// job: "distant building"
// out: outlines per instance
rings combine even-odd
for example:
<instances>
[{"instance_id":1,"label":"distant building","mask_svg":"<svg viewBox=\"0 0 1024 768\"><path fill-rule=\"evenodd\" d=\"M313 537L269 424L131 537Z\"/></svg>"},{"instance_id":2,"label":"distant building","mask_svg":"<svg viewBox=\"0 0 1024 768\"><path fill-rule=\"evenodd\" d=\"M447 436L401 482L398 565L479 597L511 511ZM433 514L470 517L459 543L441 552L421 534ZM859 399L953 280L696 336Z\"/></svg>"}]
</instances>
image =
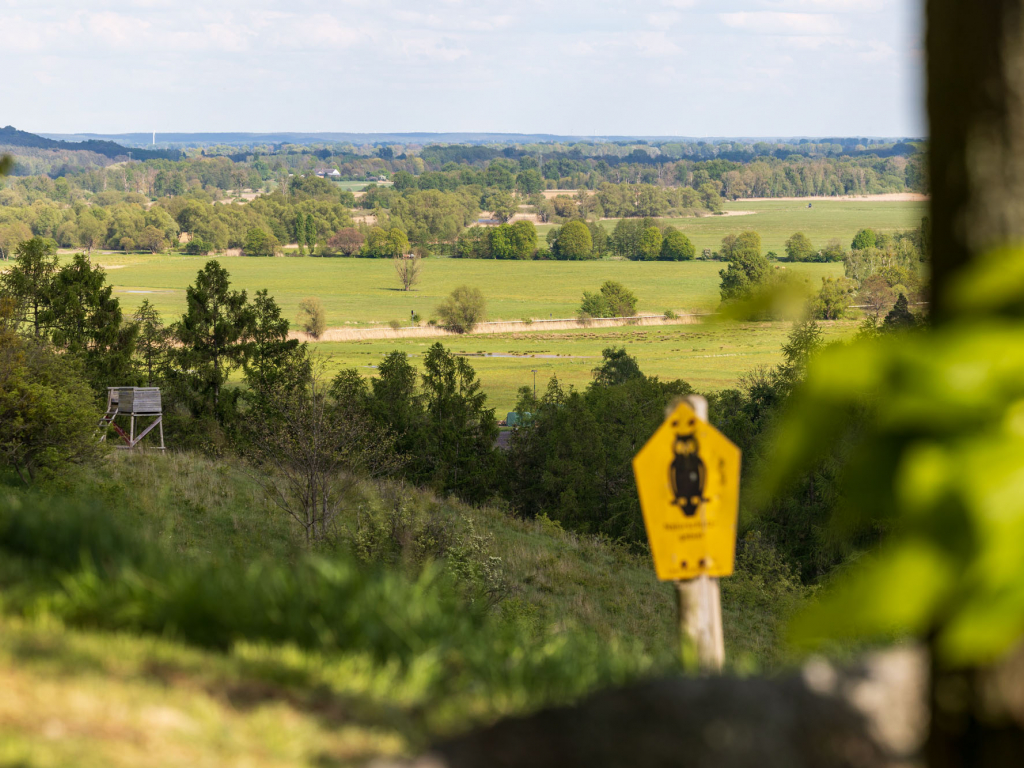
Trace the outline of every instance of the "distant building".
<instances>
[{"instance_id":1,"label":"distant building","mask_svg":"<svg viewBox=\"0 0 1024 768\"><path fill-rule=\"evenodd\" d=\"M329 179L340 179L342 174L336 169L334 168L329 169L321 167L316 169L314 172L316 176Z\"/></svg>"}]
</instances>

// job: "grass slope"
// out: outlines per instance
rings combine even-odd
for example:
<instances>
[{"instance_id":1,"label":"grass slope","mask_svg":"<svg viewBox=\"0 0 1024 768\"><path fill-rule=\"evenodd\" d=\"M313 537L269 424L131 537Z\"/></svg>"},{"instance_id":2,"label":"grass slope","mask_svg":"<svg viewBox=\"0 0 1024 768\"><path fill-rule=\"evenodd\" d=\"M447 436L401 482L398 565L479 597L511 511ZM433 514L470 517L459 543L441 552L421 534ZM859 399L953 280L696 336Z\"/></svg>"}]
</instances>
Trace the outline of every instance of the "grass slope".
<instances>
[{"instance_id":1,"label":"grass slope","mask_svg":"<svg viewBox=\"0 0 1024 768\"><path fill-rule=\"evenodd\" d=\"M31 619L0 616L0 765L44 767L57 766L354 765L373 756L416 753L433 738L565 697L557 691L531 692L542 681L525 679L517 687L493 689L487 680L438 683L442 668L428 652L401 666L355 652L327 654L274 644L240 642L220 653L165 638L62 626L44 612ZM496 508L477 509L390 484L360 486L353 494L336 546L364 552L368 537L355 535L361 520L380 515L386 530L397 530L389 512L401 508L432 529L447 520L480 545L477 556L500 563L507 594L492 610L549 637L546 647L555 654L565 632L591 633L613 654L650 654L650 671L669 670L675 642L673 589L655 580L648 559L604 540L565 533L549 521L515 521ZM262 497L247 475L234 465L185 454L113 456L90 478L64 476L50 488L104 498L110 514L186 558L230 564L269 557L290 562L302 553L297 533ZM778 639L781 619L801 601L799 590L766 582L760 574L742 570L723 584L726 641L731 667L741 670L772 668L787 661ZM391 568L417 568L403 556Z\"/></svg>"}]
</instances>

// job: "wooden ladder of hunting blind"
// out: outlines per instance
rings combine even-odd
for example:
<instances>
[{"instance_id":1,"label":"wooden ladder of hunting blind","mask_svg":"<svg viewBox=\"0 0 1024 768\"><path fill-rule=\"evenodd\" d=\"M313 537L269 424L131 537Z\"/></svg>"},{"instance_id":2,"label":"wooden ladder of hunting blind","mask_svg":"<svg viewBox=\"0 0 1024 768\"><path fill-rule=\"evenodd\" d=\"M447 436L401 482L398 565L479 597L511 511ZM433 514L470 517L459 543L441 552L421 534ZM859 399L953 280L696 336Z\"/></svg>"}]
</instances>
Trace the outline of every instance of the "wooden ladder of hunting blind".
<instances>
[{"instance_id":1,"label":"wooden ladder of hunting blind","mask_svg":"<svg viewBox=\"0 0 1024 768\"><path fill-rule=\"evenodd\" d=\"M112 427L126 444L117 448L132 450L155 428L159 428L160 442L159 450L165 450L162 422L162 404L160 388L126 387L109 387L108 392L107 408L98 426L102 431L100 442L105 440L108 426ZM136 437L136 418L154 418ZM124 416L130 419L128 432L115 422L118 416Z\"/></svg>"}]
</instances>

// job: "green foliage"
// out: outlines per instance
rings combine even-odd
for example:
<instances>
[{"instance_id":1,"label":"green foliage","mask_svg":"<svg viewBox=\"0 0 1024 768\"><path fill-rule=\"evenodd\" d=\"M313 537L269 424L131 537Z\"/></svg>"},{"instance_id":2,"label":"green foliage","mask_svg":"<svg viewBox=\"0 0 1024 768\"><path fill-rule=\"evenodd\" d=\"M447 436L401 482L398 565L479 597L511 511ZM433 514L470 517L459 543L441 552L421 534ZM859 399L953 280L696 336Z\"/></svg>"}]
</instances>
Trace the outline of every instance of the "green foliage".
<instances>
[{"instance_id":1,"label":"green foliage","mask_svg":"<svg viewBox=\"0 0 1024 768\"><path fill-rule=\"evenodd\" d=\"M170 342L170 335L162 320L159 311L146 299L134 313L133 322L138 328L135 350L144 385L148 387L155 386L165 361Z\"/></svg>"},{"instance_id":2,"label":"green foliage","mask_svg":"<svg viewBox=\"0 0 1024 768\"><path fill-rule=\"evenodd\" d=\"M1024 520L1019 491L1022 451L1021 406L1024 365L1019 317L1019 282L1008 281L1006 270L1020 263L1020 252L1008 251L992 255L961 275L950 304L956 320L924 332L867 336L848 346L829 349L811 364L807 381L782 426L775 460L765 478L768 490L779 490L839 435L858 426L843 480L844 506L831 522L835 529L849 533L881 527L893 531L883 547L854 570L833 593L797 625L804 639L851 634L874 637L907 632L932 638L941 663L958 665L991 662L1018 643L1024 634L1022 597ZM991 285L1006 286L994 295Z\"/></svg>"},{"instance_id":3,"label":"green foliage","mask_svg":"<svg viewBox=\"0 0 1024 768\"><path fill-rule=\"evenodd\" d=\"M581 318L600 318L631 317L635 315L638 299L628 288L615 281L606 281L596 294L585 291L577 316Z\"/></svg>"},{"instance_id":4,"label":"green foliage","mask_svg":"<svg viewBox=\"0 0 1024 768\"><path fill-rule=\"evenodd\" d=\"M416 373L403 353L395 352L387 356L378 368L378 376L371 380L369 391L356 370L342 371L331 385L336 397L358 407L374 423L394 435L396 451L406 459L401 473L409 480L470 499L483 499L497 486L500 457L494 447L497 431L497 421L473 369L465 359L435 342L423 357L423 372L418 387Z\"/></svg>"},{"instance_id":5,"label":"green foliage","mask_svg":"<svg viewBox=\"0 0 1024 768\"><path fill-rule=\"evenodd\" d=\"M485 317L486 302L480 290L476 288L463 285L454 289L435 310L440 319L441 323L447 330L459 333L466 333L471 332L475 325L483 321Z\"/></svg>"},{"instance_id":6,"label":"green foliage","mask_svg":"<svg viewBox=\"0 0 1024 768\"><path fill-rule=\"evenodd\" d=\"M255 227L248 230L242 248L244 255L248 256L261 257L274 256L278 247L278 242L274 235L259 227Z\"/></svg>"},{"instance_id":7,"label":"green foliage","mask_svg":"<svg viewBox=\"0 0 1024 768\"><path fill-rule=\"evenodd\" d=\"M132 360L138 330L133 324L124 324L119 300L113 296L113 287L106 284L106 275L101 266L93 266L85 254L77 254L53 274L45 296L45 307L40 314L41 322L46 325L49 339L58 350L82 358L87 379L98 389L130 383L134 380Z\"/></svg>"},{"instance_id":8,"label":"green foliage","mask_svg":"<svg viewBox=\"0 0 1024 768\"><path fill-rule=\"evenodd\" d=\"M169 380L179 397L195 415L211 415L223 421L233 401L231 395L222 403L222 394L230 373L243 363L252 318L245 291L238 292L230 289L229 274L216 260L212 260L197 274L195 283L186 290L187 310L171 329L178 344L169 351Z\"/></svg>"},{"instance_id":9,"label":"green foliage","mask_svg":"<svg viewBox=\"0 0 1024 768\"><path fill-rule=\"evenodd\" d=\"M876 247L876 234L874 230L870 229L861 229L856 234L851 244L851 250L864 250Z\"/></svg>"},{"instance_id":10,"label":"green foliage","mask_svg":"<svg viewBox=\"0 0 1024 768\"><path fill-rule=\"evenodd\" d=\"M294 383L303 380L308 371L308 361L304 343L301 347L298 340L288 338L290 324L281 314L280 308L267 289L256 291L249 313L249 325L246 335L246 346L242 361L245 382L253 393L261 395L281 386L282 382Z\"/></svg>"},{"instance_id":11,"label":"green foliage","mask_svg":"<svg viewBox=\"0 0 1024 768\"><path fill-rule=\"evenodd\" d=\"M98 455L99 444L96 430L99 414L93 395L73 357L56 353L45 341L17 335L0 324L0 465L12 468L26 484L43 472L54 472L65 468L70 464L90 461Z\"/></svg>"},{"instance_id":12,"label":"green foliage","mask_svg":"<svg viewBox=\"0 0 1024 768\"><path fill-rule=\"evenodd\" d=\"M884 322L884 328L891 330L906 330L916 328L919 324L919 320L909 311L909 302L904 294L900 293L892 309L886 316Z\"/></svg>"},{"instance_id":13,"label":"green foliage","mask_svg":"<svg viewBox=\"0 0 1024 768\"><path fill-rule=\"evenodd\" d=\"M669 261L689 261L695 258L695 247L686 234L672 227L667 227L664 234L659 259Z\"/></svg>"},{"instance_id":14,"label":"green foliage","mask_svg":"<svg viewBox=\"0 0 1024 768\"><path fill-rule=\"evenodd\" d=\"M575 220L567 223L559 230L552 246L552 251L559 260L580 260L592 258L593 242L590 232L586 224L581 221Z\"/></svg>"},{"instance_id":15,"label":"green foliage","mask_svg":"<svg viewBox=\"0 0 1024 768\"><path fill-rule=\"evenodd\" d=\"M213 248L212 246L201 238L197 236L192 238L191 238L185 246L184 251L187 255L208 255Z\"/></svg>"},{"instance_id":16,"label":"green foliage","mask_svg":"<svg viewBox=\"0 0 1024 768\"><path fill-rule=\"evenodd\" d=\"M683 382L662 383L642 375L635 360L623 350L604 351L604 363L595 372L594 382L584 393L564 388L553 377L539 403L522 402L516 409L534 413L534 426L514 431L509 460L512 473L510 497L518 513L528 516L545 515L570 530L602 534L640 546L645 536L632 471L631 459L664 418L664 408L673 398L693 391Z\"/></svg>"},{"instance_id":17,"label":"green foliage","mask_svg":"<svg viewBox=\"0 0 1024 768\"><path fill-rule=\"evenodd\" d=\"M308 297L300 302L299 308L301 313L299 322L305 332L310 335L313 339L319 339L326 329L326 316L322 303L318 297Z\"/></svg>"},{"instance_id":18,"label":"green foliage","mask_svg":"<svg viewBox=\"0 0 1024 768\"><path fill-rule=\"evenodd\" d=\"M44 315L51 282L58 268L56 245L53 241L38 237L34 237L19 244L16 250L17 263L0 274L0 288L3 294L13 299L13 309L18 315L11 320L27 323L37 338L44 335Z\"/></svg>"},{"instance_id":19,"label":"green foliage","mask_svg":"<svg viewBox=\"0 0 1024 768\"><path fill-rule=\"evenodd\" d=\"M652 261L658 259L661 253L663 239L660 230L653 226L645 229L640 237L639 246L639 254L643 260Z\"/></svg>"},{"instance_id":20,"label":"green foliage","mask_svg":"<svg viewBox=\"0 0 1024 768\"><path fill-rule=\"evenodd\" d=\"M796 262L813 260L815 253L814 249L810 240L803 232L797 232L786 241L786 251L789 261Z\"/></svg>"},{"instance_id":21,"label":"green foliage","mask_svg":"<svg viewBox=\"0 0 1024 768\"><path fill-rule=\"evenodd\" d=\"M772 275L771 263L761 253L761 242L757 233L748 231L736 236L727 236L722 243L722 256L730 261L728 269L720 271L721 283L720 290L722 301L729 301L750 299L756 291L767 285Z\"/></svg>"},{"instance_id":22,"label":"green foliage","mask_svg":"<svg viewBox=\"0 0 1024 768\"><path fill-rule=\"evenodd\" d=\"M830 278L823 278L821 287L818 293L809 304L809 310L814 318L824 320L837 320L845 317L852 303L852 298L855 291L854 285L845 278L834 279Z\"/></svg>"}]
</instances>

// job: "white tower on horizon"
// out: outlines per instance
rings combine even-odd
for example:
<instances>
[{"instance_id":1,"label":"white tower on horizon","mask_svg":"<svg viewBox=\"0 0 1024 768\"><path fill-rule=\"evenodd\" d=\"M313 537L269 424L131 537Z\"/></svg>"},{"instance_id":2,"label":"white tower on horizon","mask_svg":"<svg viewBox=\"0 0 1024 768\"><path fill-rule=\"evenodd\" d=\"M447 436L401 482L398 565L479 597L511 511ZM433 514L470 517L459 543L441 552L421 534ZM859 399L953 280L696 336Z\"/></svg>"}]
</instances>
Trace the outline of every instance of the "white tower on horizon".
<instances>
[{"instance_id":1,"label":"white tower on horizon","mask_svg":"<svg viewBox=\"0 0 1024 768\"><path fill-rule=\"evenodd\" d=\"M155 130L153 133L152 144L155 145Z\"/></svg>"}]
</instances>

